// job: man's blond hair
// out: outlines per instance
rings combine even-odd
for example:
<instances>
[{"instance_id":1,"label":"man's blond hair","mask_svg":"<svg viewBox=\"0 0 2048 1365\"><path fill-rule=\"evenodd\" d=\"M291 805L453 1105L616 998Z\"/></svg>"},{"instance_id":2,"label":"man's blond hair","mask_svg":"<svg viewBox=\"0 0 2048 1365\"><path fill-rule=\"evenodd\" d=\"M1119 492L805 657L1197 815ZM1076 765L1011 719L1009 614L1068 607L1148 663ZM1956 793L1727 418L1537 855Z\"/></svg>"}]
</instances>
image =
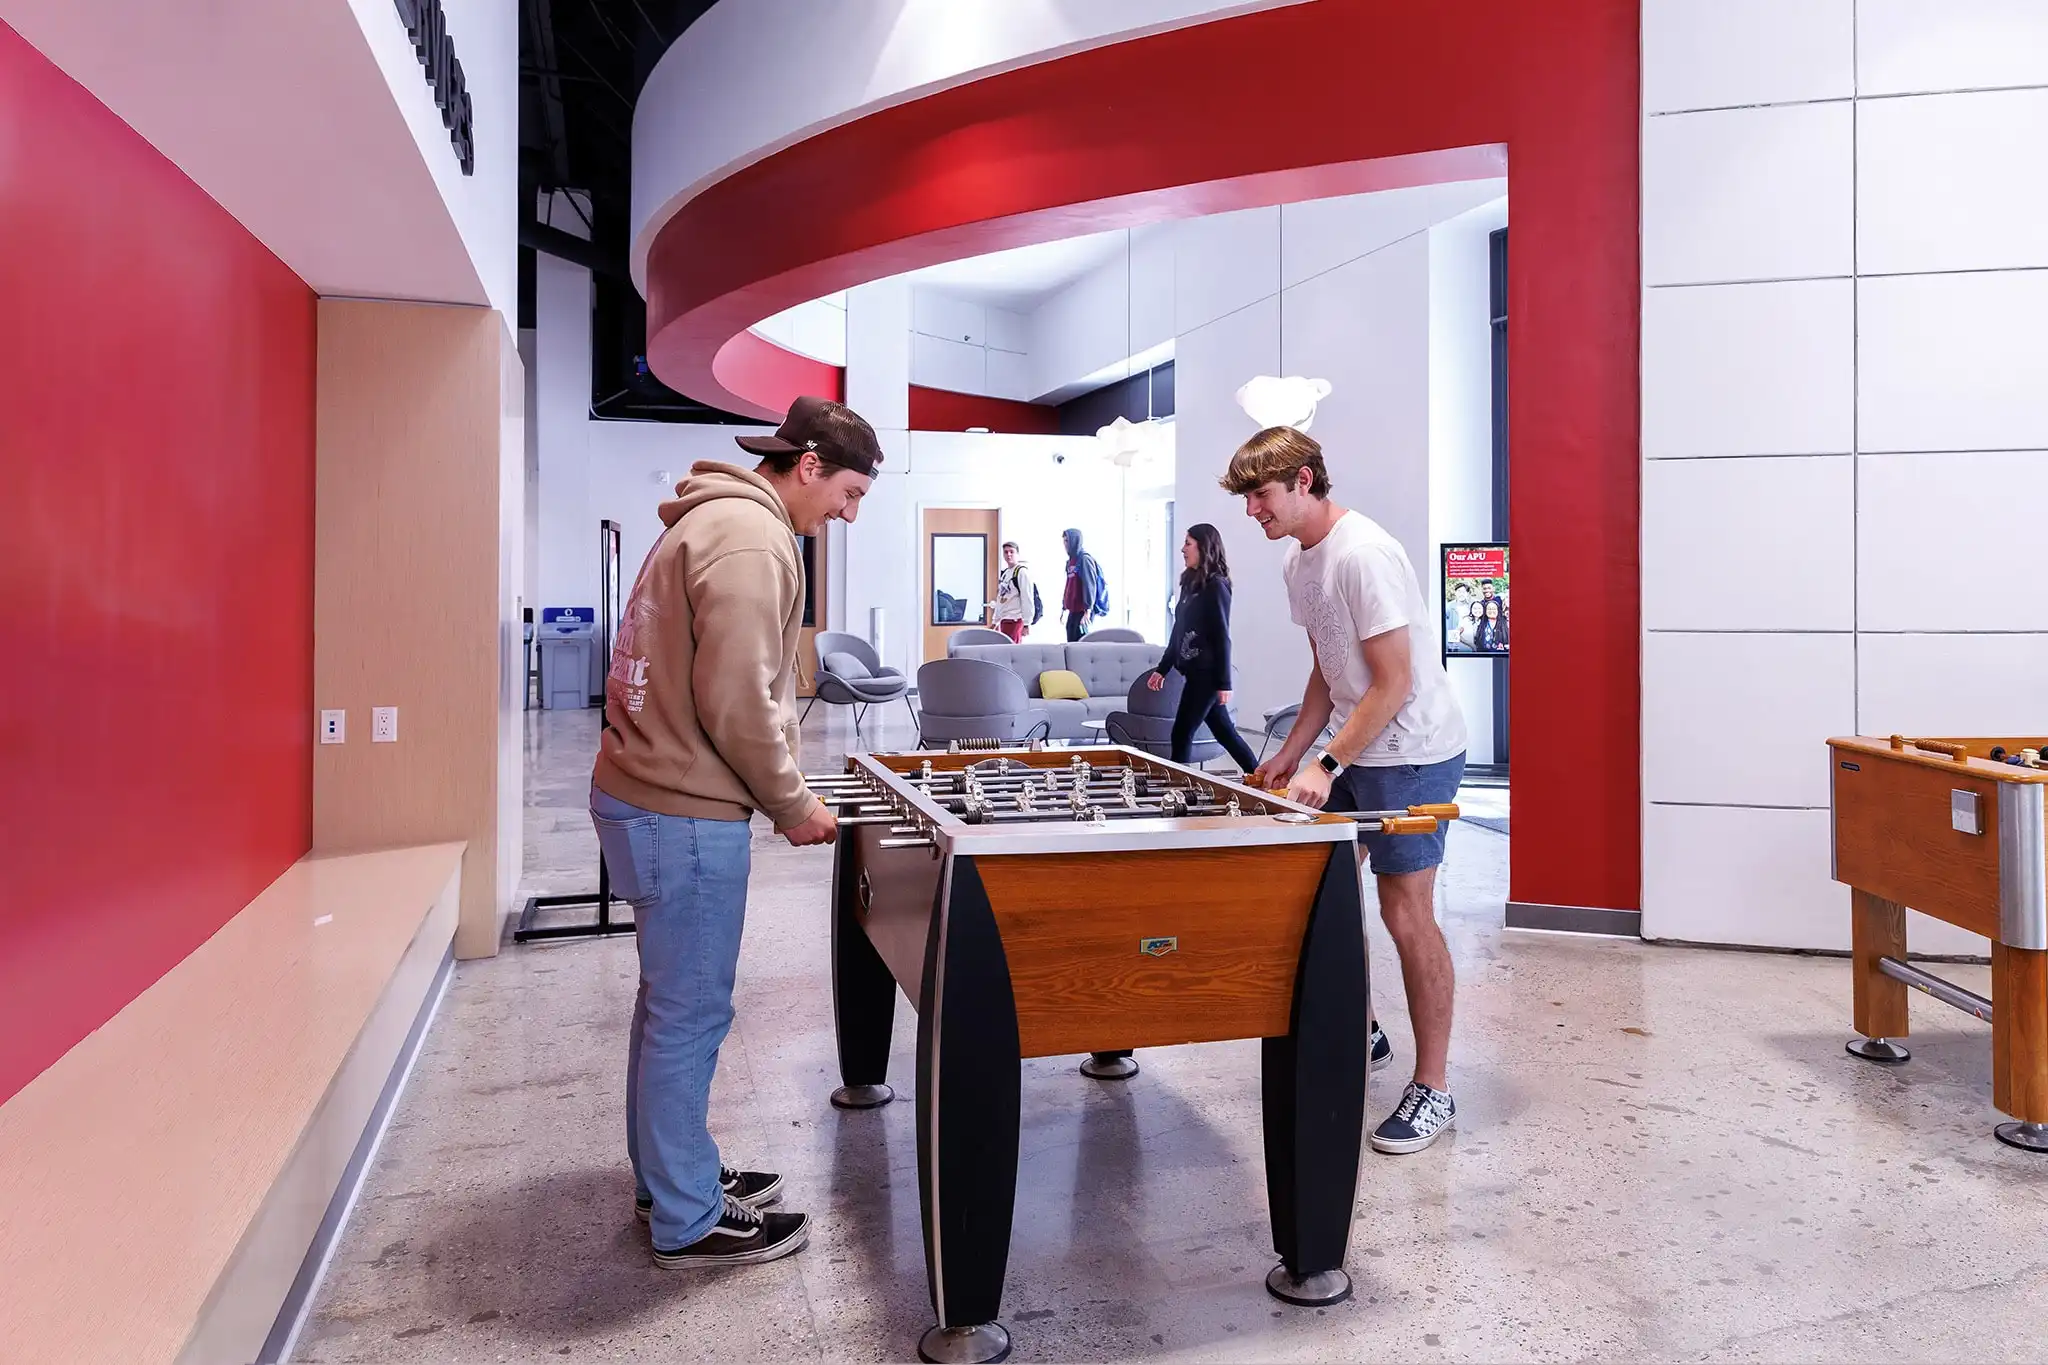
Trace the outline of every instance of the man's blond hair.
<instances>
[{"instance_id":1,"label":"man's blond hair","mask_svg":"<svg viewBox=\"0 0 2048 1365\"><path fill-rule=\"evenodd\" d=\"M1277 426L1261 430L1243 444L1234 455L1220 483L1225 490L1236 495L1247 495L1263 484L1277 482L1293 488L1299 471L1305 468L1310 471L1309 493L1318 498L1327 498L1331 488L1320 445L1314 439L1291 427Z\"/></svg>"}]
</instances>

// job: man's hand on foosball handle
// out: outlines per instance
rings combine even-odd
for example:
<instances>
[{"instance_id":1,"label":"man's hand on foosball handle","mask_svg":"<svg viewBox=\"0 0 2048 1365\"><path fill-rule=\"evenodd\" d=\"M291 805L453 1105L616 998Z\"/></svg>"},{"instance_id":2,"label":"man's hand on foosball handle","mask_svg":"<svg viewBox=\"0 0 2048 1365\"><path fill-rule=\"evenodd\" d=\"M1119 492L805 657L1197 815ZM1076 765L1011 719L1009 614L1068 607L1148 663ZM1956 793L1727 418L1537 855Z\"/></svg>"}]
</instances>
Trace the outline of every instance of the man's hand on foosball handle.
<instances>
[{"instance_id":1,"label":"man's hand on foosball handle","mask_svg":"<svg viewBox=\"0 0 2048 1365\"><path fill-rule=\"evenodd\" d=\"M1249 776L1247 784L1255 789L1284 795L1289 800L1318 809L1325 807L1329 798L1332 778L1318 764L1308 763L1288 777L1284 765L1277 763L1262 765Z\"/></svg>"},{"instance_id":2,"label":"man's hand on foosball handle","mask_svg":"<svg viewBox=\"0 0 2048 1365\"><path fill-rule=\"evenodd\" d=\"M817 803L809 817L801 824L779 831L792 846L799 847L831 843L837 839L837 819L823 803Z\"/></svg>"}]
</instances>

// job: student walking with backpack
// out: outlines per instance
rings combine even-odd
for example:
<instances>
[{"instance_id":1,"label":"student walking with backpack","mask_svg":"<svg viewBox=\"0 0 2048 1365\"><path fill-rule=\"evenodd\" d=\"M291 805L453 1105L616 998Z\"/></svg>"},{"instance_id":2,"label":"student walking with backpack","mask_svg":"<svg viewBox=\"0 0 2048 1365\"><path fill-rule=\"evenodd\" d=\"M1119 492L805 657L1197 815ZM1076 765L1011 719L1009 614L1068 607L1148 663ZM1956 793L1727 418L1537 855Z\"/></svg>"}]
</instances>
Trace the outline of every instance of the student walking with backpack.
<instances>
[{"instance_id":1,"label":"student walking with backpack","mask_svg":"<svg viewBox=\"0 0 2048 1365\"><path fill-rule=\"evenodd\" d=\"M992 613L992 624L1014 643L1021 643L1029 628L1042 617L1042 602L1027 565L1022 560L1018 543L1005 541L1001 547L1004 567L998 574L997 596Z\"/></svg>"},{"instance_id":2,"label":"student walking with backpack","mask_svg":"<svg viewBox=\"0 0 2048 1365\"><path fill-rule=\"evenodd\" d=\"M1082 538L1079 529L1069 528L1062 534L1067 551L1066 580L1062 603L1069 642L1078 641L1086 634L1091 618L1107 616L1109 607L1105 582L1099 562L1082 548Z\"/></svg>"}]
</instances>

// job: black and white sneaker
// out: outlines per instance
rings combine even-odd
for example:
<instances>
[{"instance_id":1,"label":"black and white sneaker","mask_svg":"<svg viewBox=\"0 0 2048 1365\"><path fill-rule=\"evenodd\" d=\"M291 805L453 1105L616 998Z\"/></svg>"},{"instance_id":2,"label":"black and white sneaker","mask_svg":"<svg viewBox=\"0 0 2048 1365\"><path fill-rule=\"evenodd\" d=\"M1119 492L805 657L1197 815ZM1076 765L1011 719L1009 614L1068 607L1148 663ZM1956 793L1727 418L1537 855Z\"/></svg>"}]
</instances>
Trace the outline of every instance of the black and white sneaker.
<instances>
[{"instance_id":1,"label":"black and white sneaker","mask_svg":"<svg viewBox=\"0 0 2048 1365\"><path fill-rule=\"evenodd\" d=\"M1390 1040L1374 1019L1369 1026L1369 1069L1373 1072L1379 1071L1391 1064L1393 1057Z\"/></svg>"},{"instance_id":2,"label":"black and white sneaker","mask_svg":"<svg viewBox=\"0 0 2048 1365\"><path fill-rule=\"evenodd\" d=\"M720 1219L710 1233L690 1244L676 1248L653 1248L654 1264L664 1268L758 1264L776 1260L801 1250L807 1244L811 1222L807 1214L762 1213L728 1196Z\"/></svg>"},{"instance_id":3,"label":"black and white sneaker","mask_svg":"<svg viewBox=\"0 0 2048 1365\"><path fill-rule=\"evenodd\" d=\"M1419 1151L1429 1146L1455 1124L1455 1103L1449 1094L1411 1080L1394 1112L1373 1131L1369 1140L1374 1150L1389 1154L1405 1154Z\"/></svg>"},{"instance_id":4,"label":"black and white sneaker","mask_svg":"<svg viewBox=\"0 0 2048 1365\"><path fill-rule=\"evenodd\" d=\"M752 1208L763 1208L779 1202L782 1197L783 1178L777 1173L743 1171L721 1167L720 1182L723 1193ZM651 1219L652 1197L641 1193L635 1197L635 1214L643 1223Z\"/></svg>"}]
</instances>

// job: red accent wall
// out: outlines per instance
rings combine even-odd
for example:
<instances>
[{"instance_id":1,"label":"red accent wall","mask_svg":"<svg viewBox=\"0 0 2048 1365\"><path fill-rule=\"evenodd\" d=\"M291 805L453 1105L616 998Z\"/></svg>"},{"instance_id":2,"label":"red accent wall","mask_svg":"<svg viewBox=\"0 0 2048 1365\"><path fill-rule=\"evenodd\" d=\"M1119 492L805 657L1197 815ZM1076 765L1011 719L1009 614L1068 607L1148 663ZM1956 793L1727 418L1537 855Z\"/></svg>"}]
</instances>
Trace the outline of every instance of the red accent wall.
<instances>
[{"instance_id":1,"label":"red accent wall","mask_svg":"<svg viewBox=\"0 0 2048 1365\"><path fill-rule=\"evenodd\" d=\"M912 385L908 393L908 415L910 430L963 432L977 426L994 433L1041 435L1059 435L1059 409L1051 406Z\"/></svg>"},{"instance_id":2,"label":"red accent wall","mask_svg":"<svg viewBox=\"0 0 2048 1365\"><path fill-rule=\"evenodd\" d=\"M305 285L175 167L5 25L0 23L0 487L0 597L9 625L0 689L0 1098L3 1102L212 934L310 847L315 300Z\"/></svg>"},{"instance_id":3,"label":"red accent wall","mask_svg":"<svg viewBox=\"0 0 2048 1365\"><path fill-rule=\"evenodd\" d=\"M788 395L780 409L765 416L771 425L779 423L791 400L799 396L812 396L844 401L845 368L816 360L775 344L747 329L734 334L717 353L712 365L721 382L739 391L771 392Z\"/></svg>"},{"instance_id":4,"label":"red accent wall","mask_svg":"<svg viewBox=\"0 0 2048 1365\"><path fill-rule=\"evenodd\" d=\"M1138 222L1473 174L1505 146L1512 207L1509 325L1516 632L1511 715L1516 815L1510 881L1515 900L1612 908L1640 906L1638 280L1639 0L1438 0L1319 0L1148 37L1025 67L877 112L793 145L704 190L663 226L648 254L649 358L657 373L686 394L727 403L707 360L736 328L807 298L931 262ZM783 206L799 200L832 204L831 213L791 214Z\"/></svg>"}]
</instances>

